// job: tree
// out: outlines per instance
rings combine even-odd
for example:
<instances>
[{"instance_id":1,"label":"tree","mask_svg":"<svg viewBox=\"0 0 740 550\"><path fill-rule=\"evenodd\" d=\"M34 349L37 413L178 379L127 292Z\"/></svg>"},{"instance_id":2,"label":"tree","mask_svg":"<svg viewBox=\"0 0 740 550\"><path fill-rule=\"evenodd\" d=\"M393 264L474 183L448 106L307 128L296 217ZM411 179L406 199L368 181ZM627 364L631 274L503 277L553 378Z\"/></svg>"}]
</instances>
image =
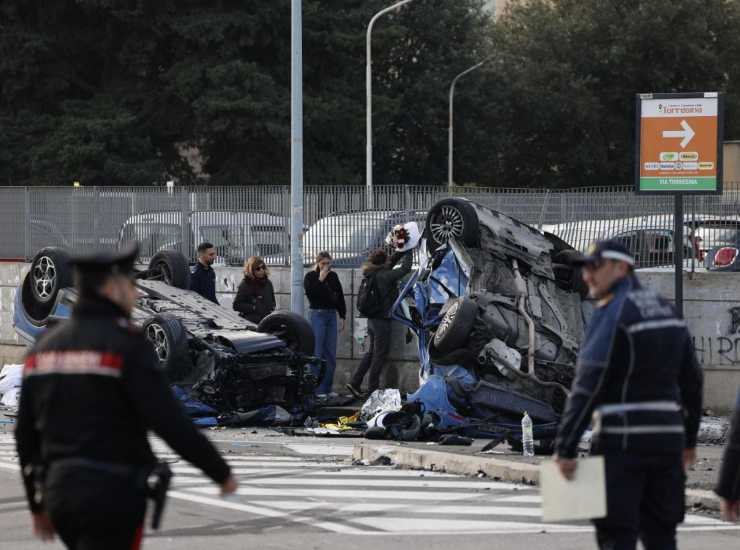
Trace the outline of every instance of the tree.
<instances>
[{"instance_id":1,"label":"tree","mask_svg":"<svg viewBox=\"0 0 740 550\"><path fill-rule=\"evenodd\" d=\"M482 141L481 126L494 128L485 147L493 153L485 159L471 156L468 148L461 153L460 162L467 162L465 175L473 181L514 186L566 187L633 183L635 119L635 93L648 92L724 91L727 95L726 137L730 138L740 131L738 80L740 76L740 36L736 31L740 22L740 2L725 0L521 0L497 22L493 46L494 60L480 79L475 105L468 106L470 117L484 124L470 123L460 126L461 141Z\"/></svg>"},{"instance_id":2,"label":"tree","mask_svg":"<svg viewBox=\"0 0 740 550\"><path fill-rule=\"evenodd\" d=\"M290 84L289 3L258 0L6 0L0 4L0 125L0 180L4 184L94 183L147 185L174 177L182 183L202 182L182 154L183 149L199 151L212 184L287 183L289 179L289 96ZM383 19L374 33L376 146L375 182L383 183L436 183L444 180L446 89L453 74L481 56L489 26L479 0L420 0ZM372 15L387 4L386 0L305 0L304 5L305 183L364 183L364 87L365 29Z\"/></svg>"}]
</instances>

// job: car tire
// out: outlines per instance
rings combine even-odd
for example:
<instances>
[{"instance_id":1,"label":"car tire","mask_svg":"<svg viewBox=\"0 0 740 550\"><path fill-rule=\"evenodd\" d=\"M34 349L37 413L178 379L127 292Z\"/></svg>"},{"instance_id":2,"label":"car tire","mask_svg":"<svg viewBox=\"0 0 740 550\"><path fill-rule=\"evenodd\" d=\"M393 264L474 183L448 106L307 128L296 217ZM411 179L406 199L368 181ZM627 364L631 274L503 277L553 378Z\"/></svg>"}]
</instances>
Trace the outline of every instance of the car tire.
<instances>
[{"instance_id":1,"label":"car tire","mask_svg":"<svg viewBox=\"0 0 740 550\"><path fill-rule=\"evenodd\" d=\"M439 201L432 207L427 215L425 232L427 237L427 248L431 254L453 237L463 245L474 247L479 245L480 239L479 220L474 207L468 200L451 198Z\"/></svg>"},{"instance_id":2,"label":"car tire","mask_svg":"<svg viewBox=\"0 0 740 550\"><path fill-rule=\"evenodd\" d=\"M464 297L455 299L447 310L438 327L434 337L434 346L439 353L446 354L465 346L467 340L476 318L478 307L476 303L469 299Z\"/></svg>"},{"instance_id":3,"label":"car tire","mask_svg":"<svg viewBox=\"0 0 740 550\"><path fill-rule=\"evenodd\" d=\"M178 319L165 315L158 315L149 319L144 323L143 328L146 339L152 344L160 366L170 382L175 382L186 376L192 368L192 362L189 356L187 334L182 324Z\"/></svg>"},{"instance_id":4,"label":"car tire","mask_svg":"<svg viewBox=\"0 0 740 550\"><path fill-rule=\"evenodd\" d=\"M64 288L72 286L73 280L73 272L70 263L70 255L66 250L55 247L46 247L39 251L33 258L30 269L24 280L21 291L22 304L27 314L33 321L42 323L52 311L56 303L59 292Z\"/></svg>"},{"instance_id":5,"label":"car tire","mask_svg":"<svg viewBox=\"0 0 740 550\"><path fill-rule=\"evenodd\" d=\"M190 271L188 262L184 255L177 251L173 250L161 250L154 255L149 263L149 279L158 279L172 286L182 289L189 289L190 283Z\"/></svg>"},{"instance_id":6,"label":"car tire","mask_svg":"<svg viewBox=\"0 0 740 550\"><path fill-rule=\"evenodd\" d=\"M275 335L285 341L289 349L297 353L310 354L314 354L315 342L315 338L311 324L303 317L294 313L285 311L274 312L262 319L258 325L258 331Z\"/></svg>"}]
</instances>

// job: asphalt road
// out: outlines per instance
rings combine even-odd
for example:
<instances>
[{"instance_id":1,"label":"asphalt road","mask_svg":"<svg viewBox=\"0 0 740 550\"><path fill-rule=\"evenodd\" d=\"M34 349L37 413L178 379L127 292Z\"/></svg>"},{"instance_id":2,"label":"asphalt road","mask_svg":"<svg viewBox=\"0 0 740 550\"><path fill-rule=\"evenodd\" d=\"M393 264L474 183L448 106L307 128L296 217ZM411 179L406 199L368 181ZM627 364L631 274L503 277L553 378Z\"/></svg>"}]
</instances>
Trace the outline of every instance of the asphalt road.
<instances>
[{"instance_id":1,"label":"asphalt road","mask_svg":"<svg viewBox=\"0 0 740 550\"><path fill-rule=\"evenodd\" d=\"M535 488L458 476L401 470L386 466L353 466L350 459L352 440L275 437L267 431L254 434L238 431L210 433L231 463L240 482L239 494L227 499L219 498L217 489L194 468L182 461L172 462L176 477L161 531L148 533L143 548L190 550L207 548L230 549L379 549L390 550L477 549L569 550L595 547L592 530L588 524L543 524L540 518L539 497ZM16 549L63 548L60 543L48 545L33 540L10 436L0 435L0 547ZM728 526L711 517L689 515L679 537L682 548L725 549L737 544L740 526ZM177 460L162 443L155 442L155 447L163 458Z\"/></svg>"}]
</instances>

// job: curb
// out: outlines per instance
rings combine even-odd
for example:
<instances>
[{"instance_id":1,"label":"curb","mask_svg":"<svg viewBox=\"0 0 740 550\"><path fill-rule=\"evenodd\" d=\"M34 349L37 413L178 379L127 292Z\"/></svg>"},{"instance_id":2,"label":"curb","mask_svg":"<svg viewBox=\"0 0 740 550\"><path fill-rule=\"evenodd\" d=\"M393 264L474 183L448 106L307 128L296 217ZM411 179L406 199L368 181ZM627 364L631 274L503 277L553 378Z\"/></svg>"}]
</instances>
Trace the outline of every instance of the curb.
<instances>
[{"instance_id":1,"label":"curb","mask_svg":"<svg viewBox=\"0 0 740 550\"><path fill-rule=\"evenodd\" d=\"M353 459L371 464L384 458L390 460L392 464L405 468L474 476L482 473L493 480L515 482L531 485L539 485L539 468L537 464L516 462L514 461L480 456L458 455L454 453L408 447L400 443L386 441L380 442L362 441L355 443L353 450ZM711 491L687 488L685 500L687 509L696 508L719 511L719 498Z\"/></svg>"}]
</instances>

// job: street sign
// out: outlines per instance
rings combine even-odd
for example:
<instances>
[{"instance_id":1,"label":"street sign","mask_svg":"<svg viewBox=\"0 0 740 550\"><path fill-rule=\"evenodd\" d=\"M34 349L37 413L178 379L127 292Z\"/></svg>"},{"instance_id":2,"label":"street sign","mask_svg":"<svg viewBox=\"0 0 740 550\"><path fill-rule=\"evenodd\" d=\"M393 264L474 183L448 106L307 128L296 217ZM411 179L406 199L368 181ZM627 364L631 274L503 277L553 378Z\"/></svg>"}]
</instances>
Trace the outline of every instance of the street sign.
<instances>
[{"instance_id":1,"label":"street sign","mask_svg":"<svg viewBox=\"0 0 740 550\"><path fill-rule=\"evenodd\" d=\"M637 138L636 189L637 193L676 194L709 194L722 192L722 144L723 96L716 92L680 94L637 94Z\"/></svg>"}]
</instances>

